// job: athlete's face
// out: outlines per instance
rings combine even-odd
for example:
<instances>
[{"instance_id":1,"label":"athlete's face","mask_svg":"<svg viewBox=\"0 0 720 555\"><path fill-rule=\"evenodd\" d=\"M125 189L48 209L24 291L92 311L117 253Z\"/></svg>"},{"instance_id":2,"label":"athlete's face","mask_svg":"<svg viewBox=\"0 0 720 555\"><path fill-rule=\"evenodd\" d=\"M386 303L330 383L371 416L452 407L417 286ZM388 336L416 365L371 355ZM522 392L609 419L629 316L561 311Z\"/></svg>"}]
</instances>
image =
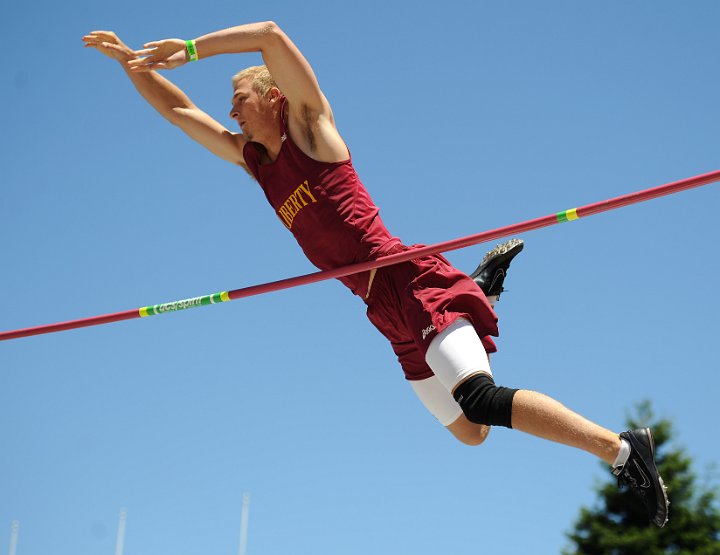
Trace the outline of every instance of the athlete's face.
<instances>
[{"instance_id":1,"label":"athlete's face","mask_svg":"<svg viewBox=\"0 0 720 555\"><path fill-rule=\"evenodd\" d=\"M248 140L262 142L268 139L273 132L279 134L279 128L275 119L275 113L273 106L277 100L278 94L271 90L267 97L262 96L252 88L250 79L244 79L237 83L231 102L232 106L230 117L237 121L243 133Z\"/></svg>"}]
</instances>

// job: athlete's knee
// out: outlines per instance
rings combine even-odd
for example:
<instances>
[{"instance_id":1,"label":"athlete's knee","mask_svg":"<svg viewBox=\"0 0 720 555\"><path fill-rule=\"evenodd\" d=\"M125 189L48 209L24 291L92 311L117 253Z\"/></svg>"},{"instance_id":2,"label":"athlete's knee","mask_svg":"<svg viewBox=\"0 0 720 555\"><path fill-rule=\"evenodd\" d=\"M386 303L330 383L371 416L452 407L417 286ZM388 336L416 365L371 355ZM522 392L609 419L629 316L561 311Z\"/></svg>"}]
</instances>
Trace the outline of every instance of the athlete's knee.
<instances>
[{"instance_id":1,"label":"athlete's knee","mask_svg":"<svg viewBox=\"0 0 720 555\"><path fill-rule=\"evenodd\" d=\"M472 423L490 426L495 425L512 428L512 406L513 398L517 390L504 387L497 387L491 375L484 373L480 373L471 377L458 386L453 393L455 399L461 407L466 418Z\"/></svg>"},{"instance_id":2,"label":"athlete's knee","mask_svg":"<svg viewBox=\"0 0 720 555\"><path fill-rule=\"evenodd\" d=\"M466 445L473 446L478 446L485 442L488 436L490 430L489 426L474 424L472 429L467 431L462 437L456 436L457 439Z\"/></svg>"},{"instance_id":3,"label":"athlete's knee","mask_svg":"<svg viewBox=\"0 0 720 555\"><path fill-rule=\"evenodd\" d=\"M483 443L486 439L490 430L489 426L472 423L462 414L460 417L447 427L457 440L464 444L472 446L477 446Z\"/></svg>"}]
</instances>

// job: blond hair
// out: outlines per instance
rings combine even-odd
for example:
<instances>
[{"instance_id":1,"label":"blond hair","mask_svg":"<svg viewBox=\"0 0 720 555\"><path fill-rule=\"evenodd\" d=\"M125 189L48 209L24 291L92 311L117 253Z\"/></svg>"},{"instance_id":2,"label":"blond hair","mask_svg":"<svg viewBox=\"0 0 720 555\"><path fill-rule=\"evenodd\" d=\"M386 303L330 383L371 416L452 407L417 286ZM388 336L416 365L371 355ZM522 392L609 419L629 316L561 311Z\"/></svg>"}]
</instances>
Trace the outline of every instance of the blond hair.
<instances>
[{"instance_id":1,"label":"blond hair","mask_svg":"<svg viewBox=\"0 0 720 555\"><path fill-rule=\"evenodd\" d=\"M251 85L253 89L262 96L266 96L272 87L278 87L268 69L265 65L249 67L237 73L232 79L233 90L237 88L239 81L247 78L251 79Z\"/></svg>"}]
</instances>

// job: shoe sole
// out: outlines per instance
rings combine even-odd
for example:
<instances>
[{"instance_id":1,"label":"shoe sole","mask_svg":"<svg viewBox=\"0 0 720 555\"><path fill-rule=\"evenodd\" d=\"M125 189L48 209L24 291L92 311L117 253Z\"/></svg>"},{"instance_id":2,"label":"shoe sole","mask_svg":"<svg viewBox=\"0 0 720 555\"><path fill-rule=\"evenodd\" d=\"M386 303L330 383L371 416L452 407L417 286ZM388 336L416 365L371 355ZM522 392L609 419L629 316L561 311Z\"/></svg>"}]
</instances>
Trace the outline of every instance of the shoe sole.
<instances>
[{"instance_id":1,"label":"shoe sole","mask_svg":"<svg viewBox=\"0 0 720 555\"><path fill-rule=\"evenodd\" d=\"M512 260L515 256L521 252L524 246L523 240L519 239L511 239L509 241L499 244L493 249L487 253L477 268L470 276L470 277L474 279L484 270L483 266L487 265L488 263L497 259L502 258L502 262L508 259Z\"/></svg>"}]
</instances>

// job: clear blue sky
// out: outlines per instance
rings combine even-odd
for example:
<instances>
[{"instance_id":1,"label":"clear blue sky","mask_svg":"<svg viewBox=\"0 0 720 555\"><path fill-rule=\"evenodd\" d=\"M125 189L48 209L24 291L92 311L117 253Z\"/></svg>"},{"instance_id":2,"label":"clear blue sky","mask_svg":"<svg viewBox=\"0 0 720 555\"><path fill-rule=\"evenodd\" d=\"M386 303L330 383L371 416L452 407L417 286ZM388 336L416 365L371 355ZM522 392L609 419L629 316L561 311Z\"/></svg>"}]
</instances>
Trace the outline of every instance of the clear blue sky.
<instances>
[{"instance_id":1,"label":"clear blue sky","mask_svg":"<svg viewBox=\"0 0 720 555\"><path fill-rule=\"evenodd\" d=\"M0 188L0 329L5 330L119 311L289 277L313 270L246 173L202 150L145 105L115 62L81 46L81 36L94 29L113 29L131 46L167 37L190 38L231 25L273 18L293 38L315 68L360 174L392 231L408 243L435 243L719 169L718 1L590 2L296 2L52 2L8 4L0 23L3 46ZM418 403L384 340L365 319L362 304L338 283L327 282L202 309L1 343L0 347L0 554L8 545L12 520L21 521L18 555L112 555L119 509L128 507L125 555L237 553L242 492L252 493L248 554L558 554L580 506L591 503L604 470L591 456L507 430L494 430L485 446L474 448L459 445ZM717 436L719 232L720 186L710 186L525 235L526 249L513 265L499 309L502 336L492 365L499 383L544 391L609 428L621 431L627 409L648 397L659 415L672 419L699 472L720 459ZM212 58L166 73L202 107L229 127L230 75L260 60L255 54ZM448 254L461 269L473 270L487 245Z\"/></svg>"}]
</instances>

